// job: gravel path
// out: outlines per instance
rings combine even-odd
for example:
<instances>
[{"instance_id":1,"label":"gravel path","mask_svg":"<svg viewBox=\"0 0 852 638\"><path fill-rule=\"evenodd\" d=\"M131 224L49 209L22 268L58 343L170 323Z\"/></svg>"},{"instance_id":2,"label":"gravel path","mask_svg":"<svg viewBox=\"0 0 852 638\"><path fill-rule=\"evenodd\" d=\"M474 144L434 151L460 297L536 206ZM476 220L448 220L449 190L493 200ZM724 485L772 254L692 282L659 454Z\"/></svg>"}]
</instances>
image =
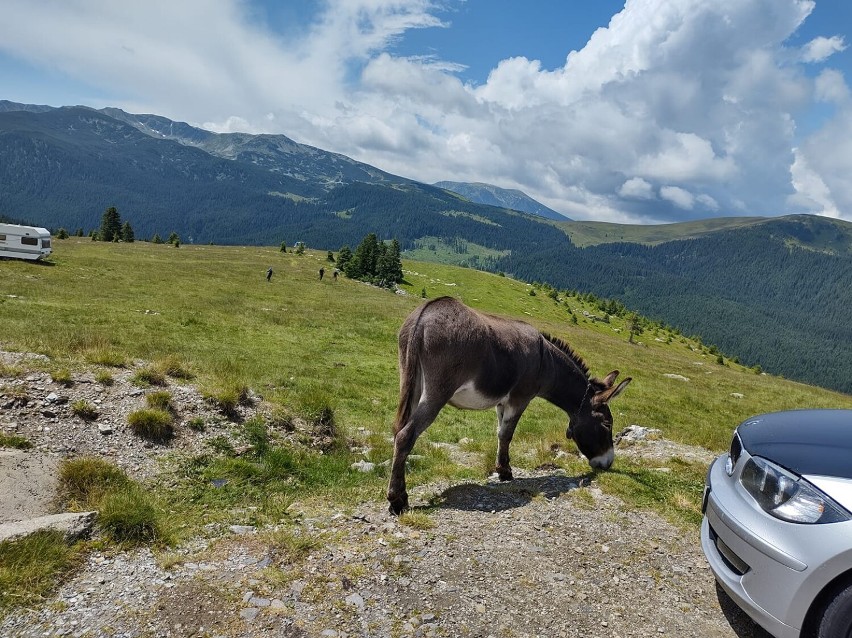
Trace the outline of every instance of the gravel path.
<instances>
[{"instance_id":1,"label":"gravel path","mask_svg":"<svg viewBox=\"0 0 852 638\"><path fill-rule=\"evenodd\" d=\"M387 515L384 500L358 506L348 511L306 511L283 530L210 525L204 534L167 555L154 556L149 550L89 554L85 564L39 609L20 610L0 622L0 636L130 636L313 637L456 636L487 637L578 636L625 636L767 637L719 594L699 546L696 530L685 533L652 513L629 510L621 501L558 471L517 472L514 482L420 486L411 491L415 515L407 525ZM0 429L31 438L40 454L99 453L145 476L156 472L158 448L148 448L122 429L128 412L143 401L127 382L128 373L108 389L81 381L63 392L72 402L80 394L99 398L103 419L115 426L108 437L46 399L61 390L42 372L0 382ZM182 415L216 418L190 385L176 389ZM295 534L313 546L305 555L294 557L279 536ZM174 449L190 451L204 443L191 438L218 434L198 433L173 443ZM24 387L29 400L23 405L10 399L9 383ZM438 508L417 509L437 496ZM0 495L9 488L0 481Z\"/></svg>"}]
</instances>

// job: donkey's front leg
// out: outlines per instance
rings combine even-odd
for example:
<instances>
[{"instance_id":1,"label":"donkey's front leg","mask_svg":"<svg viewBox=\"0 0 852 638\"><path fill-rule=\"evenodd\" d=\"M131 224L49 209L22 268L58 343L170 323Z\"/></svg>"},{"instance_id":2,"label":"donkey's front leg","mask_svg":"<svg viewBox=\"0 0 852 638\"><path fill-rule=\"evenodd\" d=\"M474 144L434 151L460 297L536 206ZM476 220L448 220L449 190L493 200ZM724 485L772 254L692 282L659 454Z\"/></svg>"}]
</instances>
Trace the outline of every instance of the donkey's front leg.
<instances>
[{"instance_id":1,"label":"donkey's front leg","mask_svg":"<svg viewBox=\"0 0 852 638\"><path fill-rule=\"evenodd\" d=\"M509 405L499 404L496 408L498 420L498 449L497 460L495 471L501 481L506 481L513 480L513 474L510 466L509 451L509 447L516 427L525 406L519 409L514 409Z\"/></svg>"}]
</instances>

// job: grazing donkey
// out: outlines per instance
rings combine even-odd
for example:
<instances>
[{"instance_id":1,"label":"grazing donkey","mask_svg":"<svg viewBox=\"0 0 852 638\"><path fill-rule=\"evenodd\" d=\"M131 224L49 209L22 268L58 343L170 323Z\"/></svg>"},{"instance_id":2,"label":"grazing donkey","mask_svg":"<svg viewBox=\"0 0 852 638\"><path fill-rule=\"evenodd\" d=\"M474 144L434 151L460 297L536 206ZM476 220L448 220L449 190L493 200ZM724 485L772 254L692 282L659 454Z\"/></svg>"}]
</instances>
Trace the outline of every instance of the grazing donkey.
<instances>
[{"instance_id":1,"label":"grazing donkey","mask_svg":"<svg viewBox=\"0 0 852 638\"><path fill-rule=\"evenodd\" d=\"M532 399L539 395L563 410L570 416L566 436L574 440L593 468L609 469L614 459L612 430L613 420L607 403L623 391L630 378L613 387L618 371L613 371L602 380L590 378L587 366L563 341L543 334L525 322L480 313L449 296L426 302L407 317L399 331L400 398L394 428L394 454L387 496L391 513L398 514L409 507L404 474L406 461L417 439L428 427L447 403L457 408L481 410L496 407L498 422L498 451L495 471L501 480L512 480L508 449L519 419Z\"/></svg>"}]
</instances>

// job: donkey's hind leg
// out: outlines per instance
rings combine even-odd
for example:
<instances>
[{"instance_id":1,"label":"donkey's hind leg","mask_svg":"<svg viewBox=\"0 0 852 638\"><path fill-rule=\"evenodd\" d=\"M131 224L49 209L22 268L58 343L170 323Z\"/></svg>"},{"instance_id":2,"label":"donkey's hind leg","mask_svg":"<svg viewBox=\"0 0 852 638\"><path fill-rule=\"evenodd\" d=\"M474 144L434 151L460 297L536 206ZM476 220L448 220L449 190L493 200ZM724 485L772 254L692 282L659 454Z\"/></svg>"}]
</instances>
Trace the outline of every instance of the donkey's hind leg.
<instances>
[{"instance_id":1,"label":"donkey's hind leg","mask_svg":"<svg viewBox=\"0 0 852 638\"><path fill-rule=\"evenodd\" d=\"M406 490L405 473L406 461L417 439L435 419L445 403L426 400L416 406L407 422L394 436L394 451L391 474L387 495L390 514L398 515L408 509L408 495Z\"/></svg>"}]
</instances>

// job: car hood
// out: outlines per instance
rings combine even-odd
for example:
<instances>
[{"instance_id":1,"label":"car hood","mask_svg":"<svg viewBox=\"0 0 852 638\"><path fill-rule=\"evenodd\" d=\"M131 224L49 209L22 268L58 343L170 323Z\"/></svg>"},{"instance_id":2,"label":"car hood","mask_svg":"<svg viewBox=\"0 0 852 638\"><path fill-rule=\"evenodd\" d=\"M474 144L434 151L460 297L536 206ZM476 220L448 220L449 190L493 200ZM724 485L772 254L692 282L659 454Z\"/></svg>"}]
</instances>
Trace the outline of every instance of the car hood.
<instances>
[{"instance_id":1,"label":"car hood","mask_svg":"<svg viewBox=\"0 0 852 638\"><path fill-rule=\"evenodd\" d=\"M758 455L774 462L800 475L816 475L852 479L852 410L796 410L762 415L748 419L737 428L743 447L752 455Z\"/></svg>"}]
</instances>

